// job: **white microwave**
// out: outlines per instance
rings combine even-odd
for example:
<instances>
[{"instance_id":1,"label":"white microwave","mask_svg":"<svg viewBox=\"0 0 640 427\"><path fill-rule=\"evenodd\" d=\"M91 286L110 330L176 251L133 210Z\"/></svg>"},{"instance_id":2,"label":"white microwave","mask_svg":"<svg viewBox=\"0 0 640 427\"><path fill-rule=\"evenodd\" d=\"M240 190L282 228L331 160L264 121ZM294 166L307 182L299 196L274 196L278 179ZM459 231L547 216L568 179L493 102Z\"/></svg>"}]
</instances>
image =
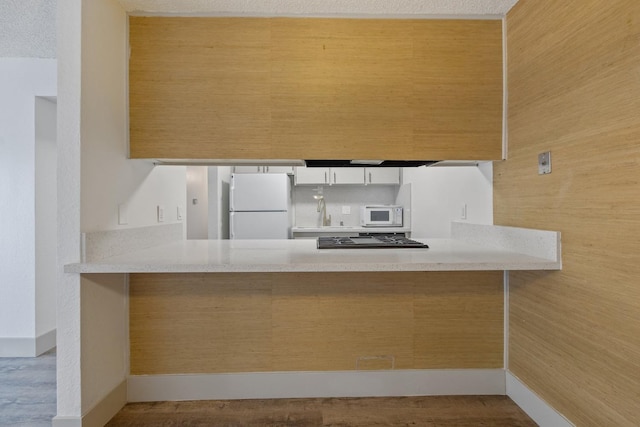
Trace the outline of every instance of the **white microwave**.
<instances>
[{"instance_id":1,"label":"white microwave","mask_svg":"<svg viewBox=\"0 0 640 427\"><path fill-rule=\"evenodd\" d=\"M403 207L394 205L364 205L366 206L361 206L360 219L361 226L366 227L403 227Z\"/></svg>"}]
</instances>

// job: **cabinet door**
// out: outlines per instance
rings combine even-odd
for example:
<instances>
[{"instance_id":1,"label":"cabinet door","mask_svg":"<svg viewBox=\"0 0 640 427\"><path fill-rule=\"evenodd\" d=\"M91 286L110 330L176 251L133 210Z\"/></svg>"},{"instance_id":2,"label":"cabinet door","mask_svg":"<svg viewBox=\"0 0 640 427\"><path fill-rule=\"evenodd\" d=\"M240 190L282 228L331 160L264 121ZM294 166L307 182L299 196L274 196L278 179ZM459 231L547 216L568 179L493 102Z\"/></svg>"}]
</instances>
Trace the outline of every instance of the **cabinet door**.
<instances>
[{"instance_id":1,"label":"cabinet door","mask_svg":"<svg viewBox=\"0 0 640 427\"><path fill-rule=\"evenodd\" d=\"M365 179L367 185L372 184L383 184L400 185L400 169L393 167L382 167L380 168L365 168Z\"/></svg>"},{"instance_id":2,"label":"cabinet door","mask_svg":"<svg viewBox=\"0 0 640 427\"><path fill-rule=\"evenodd\" d=\"M499 20L414 20L413 50L412 101L415 107L412 111L413 129L411 156L415 159L478 160L502 159L503 94L502 69L502 34Z\"/></svg>"},{"instance_id":3,"label":"cabinet door","mask_svg":"<svg viewBox=\"0 0 640 427\"><path fill-rule=\"evenodd\" d=\"M272 159L271 132L271 99L270 78L271 72L270 21L263 18L212 18L131 16L129 20L130 42L129 79L130 158L217 159Z\"/></svg>"},{"instance_id":4,"label":"cabinet door","mask_svg":"<svg viewBox=\"0 0 640 427\"><path fill-rule=\"evenodd\" d=\"M347 167L343 168L331 168L331 184L364 184L364 168L360 167L355 167L353 168Z\"/></svg>"},{"instance_id":5,"label":"cabinet door","mask_svg":"<svg viewBox=\"0 0 640 427\"><path fill-rule=\"evenodd\" d=\"M391 153L407 158L406 154L397 152L398 147L408 151L412 150L412 112L415 107L411 102L413 57L412 24L401 20L331 19L317 18L309 19L273 18L271 22L271 83L272 143L281 158L323 158L328 159L375 158L391 158Z\"/></svg>"},{"instance_id":6,"label":"cabinet door","mask_svg":"<svg viewBox=\"0 0 640 427\"><path fill-rule=\"evenodd\" d=\"M295 185L316 185L329 184L329 175L330 171L329 168L318 168L296 167L295 170Z\"/></svg>"},{"instance_id":7,"label":"cabinet door","mask_svg":"<svg viewBox=\"0 0 640 427\"><path fill-rule=\"evenodd\" d=\"M263 167L261 166L234 166L234 173L262 173L263 171Z\"/></svg>"},{"instance_id":8,"label":"cabinet door","mask_svg":"<svg viewBox=\"0 0 640 427\"><path fill-rule=\"evenodd\" d=\"M292 166L263 166L263 170L261 170L265 173L283 173L290 174L290 175L294 173L294 167Z\"/></svg>"}]
</instances>

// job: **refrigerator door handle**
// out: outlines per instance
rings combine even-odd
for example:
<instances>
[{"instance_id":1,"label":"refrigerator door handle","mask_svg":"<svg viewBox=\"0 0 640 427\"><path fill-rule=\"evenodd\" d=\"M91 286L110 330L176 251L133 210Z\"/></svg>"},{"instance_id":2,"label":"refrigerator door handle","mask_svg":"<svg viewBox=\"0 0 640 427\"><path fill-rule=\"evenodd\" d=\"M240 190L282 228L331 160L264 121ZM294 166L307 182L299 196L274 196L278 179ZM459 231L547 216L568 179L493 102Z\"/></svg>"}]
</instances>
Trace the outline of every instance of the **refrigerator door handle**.
<instances>
[{"instance_id":1,"label":"refrigerator door handle","mask_svg":"<svg viewBox=\"0 0 640 427\"><path fill-rule=\"evenodd\" d=\"M229 210L232 211L234 210L234 181L233 176L232 176L230 184L229 193Z\"/></svg>"}]
</instances>

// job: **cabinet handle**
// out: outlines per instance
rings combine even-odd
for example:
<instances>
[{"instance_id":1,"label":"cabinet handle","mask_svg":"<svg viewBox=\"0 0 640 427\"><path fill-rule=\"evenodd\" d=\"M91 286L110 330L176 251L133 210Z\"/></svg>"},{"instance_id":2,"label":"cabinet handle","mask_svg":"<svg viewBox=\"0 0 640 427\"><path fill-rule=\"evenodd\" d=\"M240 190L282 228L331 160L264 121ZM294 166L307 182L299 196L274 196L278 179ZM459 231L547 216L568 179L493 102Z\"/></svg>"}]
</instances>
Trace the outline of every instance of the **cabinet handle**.
<instances>
[{"instance_id":1,"label":"cabinet handle","mask_svg":"<svg viewBox=\"0 0 640 427\"><path fill-rule=\"evenodd\" d=\"M370 171L369 173L369 182L371 185L372 181L372 176Z\"/></svg>"},{"instance_id":2,"label":"cabinet handle","mask_svg":"<svg viewBox=\"0 0 640 427\"><path fill-rule=\"evenodd\" d=\"M270 172L269 171L269 166L265 166L264 168L266 173Z\"/></svg>"},{"instance_id":3,"label":"cabinet handle","mask_svg":"<svg viewBox=\"0 0 640 427\"><path fill-rule=\"evenodd\" d=\"M336 172L334 172L333 182L336 183L337 183L336 176Z\"/></svg>"},{"instance_id":4,"label":"cabinet handle","mask_svg":"<svg viewBox=\"0 0 640 427\"><path fill-rule=\"evenodd\" d=\"M327 181L327 173L325 170L324 175L324 182L326 185Z\"/></svg>"}]
</instances>

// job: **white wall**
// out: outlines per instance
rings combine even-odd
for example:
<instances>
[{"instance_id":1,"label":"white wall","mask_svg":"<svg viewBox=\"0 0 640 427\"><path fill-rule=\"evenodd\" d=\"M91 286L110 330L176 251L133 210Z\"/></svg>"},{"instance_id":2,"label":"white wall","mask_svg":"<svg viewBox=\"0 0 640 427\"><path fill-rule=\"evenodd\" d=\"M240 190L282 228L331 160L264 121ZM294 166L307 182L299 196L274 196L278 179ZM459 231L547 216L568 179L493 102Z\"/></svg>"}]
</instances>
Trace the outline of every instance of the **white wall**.
<instances>
[{"instance_id":1,"label":"white wall","mask_svg":"<svg viewBox=\"0 0 640 427\"><path fill-rule=\"evenodd\" d=\"M153 165L137 164L127 160L126 57L126 15L117 2L110 0L86 0L82 2L81 103L81 231L109 230L117 227L117 205L128 201L130 225L135 212L129 199L136 196L136 192L145 187L145 182L152 179ZM128 346L128 332L123 319L127 319L126 301L127 287L125 274L107 278L109 284L104 286L100 277L86 276L81 277L81 360L82 411L86 412L122 381L128 373L124 355Z\"/></svg>"},{"instance_id":2,"label":"white wall","mask_svg":"<svg viewBox=\"0 0 640 427\"><path fill-rule=\"evenodd\" d=\"M231 167L225 166L192 166L187 168L187 239L229 239L229 219L228 215L229 205L229 190L231 175ZM198 203L194 206L193 199L198 198Z\"/></svg>"},{"instance_id":3,"label":"white wall","mask_svg":"<svg viewBox=\"0 0 640 427\"><path fill-rule=\"evenodd\" d=\"M186 197L186 167L155 167L150 160L128 160L127 63L127 25L126 16L116 0L102 0L95 2L86 2L84 8L82 64L82 89L83 93L82 114L82 166L81 187L82 231L111 230L124 227L137 227L157 224L157 205L165 207L164 223L177 222L177 207L185 211ZM129 224L118 226L118 207L125 204ZM91 15L104 8L105 21Z\"/></svg>"},{"instance_id":4,"label":"white wall","mask_svg":"<svg viewBox=\"0 0 640 427\"><path fill-rule=\"evenodd\" d=\"M58 102L58 131L57 136L58 158L58 254L57 277L58 282L57 297L57 364L56 368L57 386L57 417L78 417L81 413L82 399L80 354L81 350L80 321L80 279L78 275L65 274L62 265L81 261L80 204L80 181L81 153L80 149L81 95L81 70L82 0L66 0L58 2L57 14Z\"/></svg>"},{"instance_id":5,"label":"white wall","mask_svg":"<svg viewBox=\"0 0 640 427\"><path fill-rule=\"evenodd\" d=\"M342 220L344 226L358 226L360 218L359 207L364 204L394 204L399 186L387 185L375 186L353 185L336 185L332 186L324 185L323 191L326 207L327 216L331 215L331 225L338 226ZM295 204L295 213L294 226L316 226L320 225L319 219L321 214L317 212L317 202L313 197L316 192L317 186L295 186L293 192L293 200ZM350 214L343 214L341 209L345 206L350 209Z\"/></svg>"},{"instance_id":6,"label":"white wall","mask_svg":"<svg viewBox=\"0 0 640 427\"><path fill-rule=\"evenodd\" d=\"M178 206L184 214L186 206L186 168L182 166L154 166L151 162L144 160L128 160L124 157L127 152L126 145L122 140L109 140L101 135L105 132L99 131L97 139L91 142L85 151L83 142L83 164L90 164L91 168L83 167L82 180L82 231L86 232L157 225L157 205L164 205L164 223L184 222L177 218ZM121 203L126 211L127 224L118 224L118 207Z\"/></svg>"},{"instance_id":7,"label":"white wall","mask_svg":"<svg viewBox=\"0 0 640 427\"><path fill-rule=\"evenodd\" d=\"M0 341L5 338L32 339L36 337L35 302L35 132L35 96L56 96L56 61L51 59L0 58L0 153L0 247ZM0 355L6 346L0 342Z\"/></svg>"},{"instance_id":8,"label":"white wall","mask_svg":"<svg viewBox=\"0 0 640 427\"><path fill-rule=\"evenodd\" d=\"M56 138L57 107L55 102L44 98L36 98L35 105L35 243L36 329L36 337L54 330L56 326L56 274L57 252L57 156Z\"/></svg>"},{"instance_id":9,"label":"white wall","mask_svg":"<svg viewBox=\"0 0 640 427\"><path fill-rule=\"evenodd\" d=\"M229 194L231 175L231 167L225 166L213 166L208 168L209 210L208 214L209 230L208 239L229 239Z\"/></svg>"},{"instance_id":10,"label":"white wall","mask_svg":"<svg viewBox=\"0 0 640 427\"><path fill-rule=\"evenodd\" d=\"M204 166L189 166L186 168L187 196L187 205L186 209L187 219L187 239L207 239L209 232L209 188L208 167Z\"/></svg>"},{"instance_id":11,"label":"white wall","mask_svg":"<svg viewBox=\"0 0 640 427\"><path fill-rule=\"evenodd\" d=\"M493 193L492 186L493 166L491 162L482 163L477 167L468 166L462 167L431 167L405 168L403 172L404 182L412 184L412 210L411 214L412 228L412 236L417 237L445 238L450 237L451 229L451 221L458 221L462 220L461 212L464 205L467 205L467 217L466 221L481 224L493 224Z\"/></svg>"},{"instance_id":12,"label":"white wall","mask_svg":"<svg viewBox=\"0 0 640 427\"><path fill-rule=\"evenodd\" d=\"M58 233L60 261L58 267L59 286L58 295L58 413L55 423L64 424L69 420L77 420L113 391L118 390L128 371L127 284L126 275L88 275L81 277L63 273L61 264L78 262L80 258L79 242L80 231L110 230L125 227L139 227L157 224L156 205L165 205L165 223L177 221L177 206L181 206L184 213L186 198L186 168L154 167L150 161L127 160L127 15L116 0L66 0L58 3L58 59L59 63L58 130L59 173L58 177L59 219ZM121 203L126 205L128 224L118 226L118 207Z\"/></svg>"}]
</instances>

